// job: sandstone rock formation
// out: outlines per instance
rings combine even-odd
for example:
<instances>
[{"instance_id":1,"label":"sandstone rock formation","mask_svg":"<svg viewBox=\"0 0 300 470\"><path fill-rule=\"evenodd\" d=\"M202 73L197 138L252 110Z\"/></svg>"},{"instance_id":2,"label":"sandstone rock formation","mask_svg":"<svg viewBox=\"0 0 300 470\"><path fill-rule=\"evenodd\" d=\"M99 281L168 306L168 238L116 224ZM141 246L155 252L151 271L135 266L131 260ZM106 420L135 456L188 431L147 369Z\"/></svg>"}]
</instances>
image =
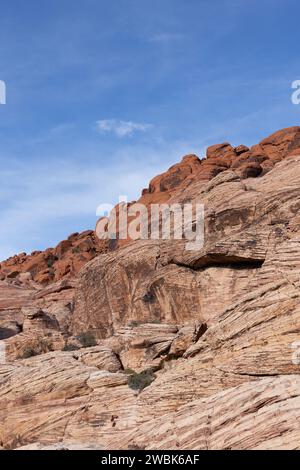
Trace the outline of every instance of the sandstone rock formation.
<instances>
[{"instance_id":1,"label":"sandstone rock formation","mask_svg":"<svg viewBox=\"0 0 300 470\"><path fill-rule=\"evenodd\" d=\"M234 170L235 174L245 179L259 176L268 172L278 162L290 155L298 155L300 147L300 127L296 126L278 131L251 148L241 145L233 147L228 143L213 145L207 149L206 157L200 160L196 155L186 155L180 163L176 164L163 174L157 176L150 182L149 187L143 190L140 198L137 202L147 206L153 203L166 203L180 191L197 181L209 181L219 174L230 169ZM56 248L50 248L42 252L36 251L29 255L22 253L2 262L0 266L0 280L13 280L17 283L28 283L32 280L42 284L48 284L64 278L73 278L85 264L101 253L105 253L109 247L98 239L90 229L80 234L76 233L69 236L67 240L60 242ZM109 248L115 248L117 244L111 243ZM120 241L119 246L127 242Z\"/></svg>"},{"instance_id":2,"label":"sandstone rock formation","mask_svg":"<svg viewBox=\"0 0 300 470\"><path fill-rule=\"evenodd\" d=\"M226 143L209 148L205 162L191 155L154 180L140 198L144 203L198 201L205 206L205 242L203 247L193 251L186 250L186 240L139 240L95 257L82 268L75 280L72 276L44 287L34 279L6 278L0 284L0 325L2 360L0 368L0 445L6 449L75 449L300 449L300 128L296 127L277 132L249 150L246 146L233 147Z\"/></svg>"},{"instance_id":3,"label":"sandstone rock formation","mask_svg":"<svg viewBox=\"0 0 300 470\"><path fill-rule=\"evenodd\" d=\"M200 160L196 155L189 155L183 158L182 162L173 166L165 173L156 177L151 181L148 189L144 189L140 200L138 201L147 204L151 202L166 202L170 196L187 186L196 181L206 181L231 168L238 174L244 178L258 176L267 172L278 162L290 155L299 153L300 145L300 127L296 126L276 132L258 144L250 148L243 145L238 146L234 148L228 143L214 145L208 148L206 154L206 158ZM257 168L257 171L249 171L253 168Z\"/></svg>"},{"instance_id":4,"label":"sandstone rock formation","mask_svg":"<svg viewBox=\"0 0 300 470\"><path fill-rule=\"evenodd\" d=\"M32 280L44 285L68 277L74 277L81 267L100 253L104 249L99 242L95 238L93 231L89 230L80 234L76 233L69 236L68 239L61 242L54 248L50 248L44 251L35 251L29 255L22 253L12 257L0 264L0 280L15 280L15 283L23 284Z\"/></svg>"}]
</instances>

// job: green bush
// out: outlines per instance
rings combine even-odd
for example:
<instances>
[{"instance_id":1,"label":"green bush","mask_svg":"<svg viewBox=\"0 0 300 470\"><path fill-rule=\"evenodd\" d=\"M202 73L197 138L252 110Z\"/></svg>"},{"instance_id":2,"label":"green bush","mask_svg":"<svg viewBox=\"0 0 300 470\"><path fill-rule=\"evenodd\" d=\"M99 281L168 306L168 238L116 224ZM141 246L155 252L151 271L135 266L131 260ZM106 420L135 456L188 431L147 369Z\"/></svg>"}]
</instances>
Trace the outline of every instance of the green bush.
<instances>
[{"instance_id":1,"label":"green bush","mask_svg":"<svg viewBox=\"0 0 300 470\"><path fill-rule=\"evenodd\" d=\"M18 359L25 359L42 354L46 353L53 350L53 345L51 342L44 339L40 339L36 341L36 342L29 346L26 346L23 351L22 351L18 357Z\"/></svg>"},{"instance_id":2,"label":"green bush","mask_svg":"<svg viewBox=\"0 0 300 470\"><path fill-rule=\"evenodd\" d=\"M88 331L84 333L79 334L77 338L80 342L82 346L82 347L86 348L96 346L97 344L97 342L94 335L91 331Z\"/></svg>"},{"instance_id":3,"label":"green bush","mask_svg":"<svg viewBox=\"0 0 300 470\"><path fill-rule=\"evenodd\" d=\"M124 374L129 375L135 374L135 371L130 368L125 368L123 371Z\"/></svg>"},{"instance_id":4,"label":"green bush","mask_svg":"<svg viewBox=\"0 0 300 470\"><path fill-rule=\"evenodd\" d=\"M75 351L79 349L79 347L77 345L73 344L69 343L71 344L65 344L63 348L62 347L62 351Z\"/></svg>"},{"instance_id":5,"label":"green bush","mask_svg":"<svg viewBox=\"0 0 300 470\"><path fill-rule=\"evenodd\" d=\"M32 348L25 348L23 352L19 357L21 359L26 359L37 355L37 352Z\"/></svg>"},{"instance_id":6,"label":"green bush","mask_svg":"<svg viewBox=\"0 0 300 470\"><path fill-rule=\"evenodd\" d=\"M48 268L52 268L54 264L57 260L58 259L57 257L53 255L49 255L46 261L47 263Z\"/></svg>"},{"instance_id":7,"label":"green bush","mask_svg":"<svg viewBox=\"0 0 300 470\"><path fill-rule=\"evenodd\" d=\"M141 373L137 373L135 372L129 376L128 381L128 385L131 389L141 391L145 388L149 386L155 379L155 375L151 369L143 371Z\"/></svg>"}]
</instances>

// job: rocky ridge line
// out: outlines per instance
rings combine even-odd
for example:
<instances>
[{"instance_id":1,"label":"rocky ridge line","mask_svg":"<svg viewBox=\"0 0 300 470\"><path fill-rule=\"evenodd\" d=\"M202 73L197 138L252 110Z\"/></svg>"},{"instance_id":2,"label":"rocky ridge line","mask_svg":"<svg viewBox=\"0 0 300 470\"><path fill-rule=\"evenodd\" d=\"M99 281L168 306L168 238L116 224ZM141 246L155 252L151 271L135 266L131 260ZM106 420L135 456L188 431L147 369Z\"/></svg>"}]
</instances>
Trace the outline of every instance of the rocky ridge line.
<instances>
[{"instance_id":1,"label":"rocky ridge line","mask_svg":"<svg viewBox=\"0 0 300 470\"><path fill-rule=\"evenodd\" d=\"M154 203L165 203L196 181L209 181L219 174L231 169L240 177L244 179L262 176L272 169L276 163L287 157L298 153L300 146L300 127L296 126L278 131L250 148L243 145L233 147L228 143L213 145L207 149L206 157L200 160L196 155L186 155L181 162L171 167L168 171L152 179L148 188L144 189L138 202L148 206ZM76 233L69 236L67 240L60 242L56 248L50 248L42 252L34 252L29 255L22 253L2 262L0 266L0 280L5 280L14 283L32 280L43 285L58 281L64 278L74 278L81 268L92 259L102 253L121 245L126 244L129 240L121 241L117 244L113 241L108 245L102 242L96 238L93 231L89 230L80 234Z\"/></svg>"}]
</instances>

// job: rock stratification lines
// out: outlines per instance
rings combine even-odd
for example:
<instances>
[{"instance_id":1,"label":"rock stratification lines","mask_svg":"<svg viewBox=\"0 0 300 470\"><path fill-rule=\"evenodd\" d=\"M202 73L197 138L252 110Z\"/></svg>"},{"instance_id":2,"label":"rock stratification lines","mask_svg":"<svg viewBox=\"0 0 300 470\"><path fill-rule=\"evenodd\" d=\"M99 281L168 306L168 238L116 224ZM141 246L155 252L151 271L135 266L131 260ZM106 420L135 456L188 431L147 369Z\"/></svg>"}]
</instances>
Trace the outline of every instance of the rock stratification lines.
<instances>
[{"instance_id":1,"label":"rock stratification lines","mask_svg":"<svg viewBox=\"0 0 300 470\"><path fill-rule=\"evenodd\" d=\"M0 365L0 445L6 449L24 448L175 449L300 449L300 352L300 287L300 128L294 127L276 133L250 149L244 146L234 148L226 143L208 148L206 160L201 161L195 156L188 156L164 174L154 178L139 200L146 204L161 202L184 204L187 200L205 204L205 243L200 250L186 251L184 240L125 240L112 250L108 245L84 251L80 241L95 240L92 233L75 237L71 244L80 244L74 255L85 254L78 267L60 276L59 261L74 262L67 245L52 265L54 275L51 279L40 278L41 272L37 266L33 273L26 264L42 254L19 257L1 264L0 299L0 347L6 354L6 363Z\"/></svg>"}]
</instances>

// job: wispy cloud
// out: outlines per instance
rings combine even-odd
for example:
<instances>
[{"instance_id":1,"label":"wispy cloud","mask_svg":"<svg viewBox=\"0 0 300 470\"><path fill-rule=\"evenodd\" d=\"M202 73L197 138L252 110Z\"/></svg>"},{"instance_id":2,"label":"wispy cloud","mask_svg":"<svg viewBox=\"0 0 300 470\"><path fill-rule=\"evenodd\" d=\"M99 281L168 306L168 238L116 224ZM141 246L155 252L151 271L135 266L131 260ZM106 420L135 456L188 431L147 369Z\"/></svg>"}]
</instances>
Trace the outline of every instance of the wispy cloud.
<instances>
[{"instance_id":1,"label":"wispy cloud","mask_svg":"<svg viewBox=\"0 0 300 470\"><path fill-rule=\"evenodd\" d=\"M127 196L129 201L138 199L142 188L147 187L152 177L166 170L170 165L179 160L181 155L194 148L190 142L175 142L156 145L135 144L122 142L120 148L110 152L109 159L99 162L99 155L105 151L99 147L91 159L78 159L59 161L45 154L34 164L28 166L27 161L6 161L8 169L0 173L0 206L1 220L0 243L0 262L10 256L23 251L30 252L37 249L43 249L54 245L74 231L79 231L94 227L97 221L96 208L103 203L117 204L120 194ZM75 153L74 147L70 152Z\"/></svg>"},{"instance_id":2,"label":"wispy cloud","mask_svg":"<svg viewBox=\"0 0 300 470\"><path fill-rule=\"evenodd\" d=\"M30 139L29 143L34 145L35 144L40 144L49 141L53 139L56 139L61 136L74 127L74 123L62 123L53 127L48 130L41 133L36 137Z\"/></svg>"},{"instance_id":3,"label":"wispy cloud","mask_svg":"<svg viewBox=\"0 0 300 470\"><path fill-rule=\"evenodd\" d=\"M127 121L112 119L106 119L104 120L100 120L96 122L97 130L102 133L114 133L117 137L121 138L131 136L136 132L146 132L153 127L151 124L141 123L131 121Z\"/></svg>"}]
</instances>

